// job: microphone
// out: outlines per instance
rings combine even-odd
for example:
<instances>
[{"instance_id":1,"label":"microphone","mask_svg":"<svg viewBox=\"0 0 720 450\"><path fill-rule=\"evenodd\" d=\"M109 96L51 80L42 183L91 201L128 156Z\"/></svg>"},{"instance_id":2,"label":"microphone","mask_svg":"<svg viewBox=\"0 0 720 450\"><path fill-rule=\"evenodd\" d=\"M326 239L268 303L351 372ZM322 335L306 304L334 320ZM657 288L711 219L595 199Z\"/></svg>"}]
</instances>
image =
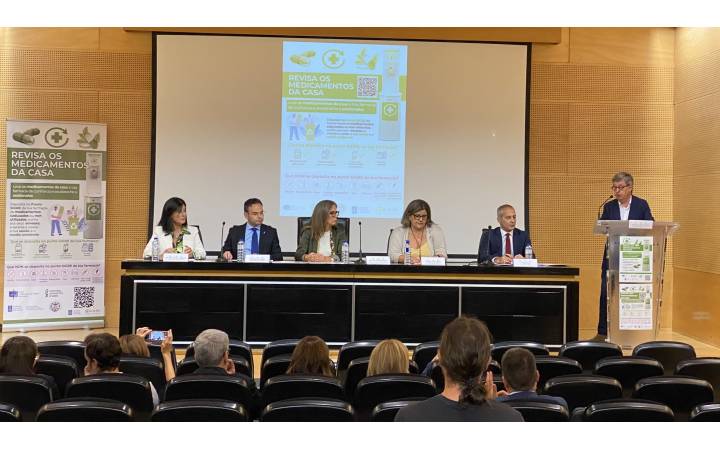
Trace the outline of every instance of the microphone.
<instances>
[{"instance_id":1,"label":"microphone","mask_svg":"<svg viewBox=\"0 0 720 450\"><path fill-rule=\"evenodd\" d=\"M602 209L605 204L613 198L614 198L614 195L610 195L607 199L602 202L598 209L597 220L600 220L600 218L602 214Z\"/></svg>"},{"instance_id":2,"label":"microphone","mask_svg":"<svg viewBox=\"0 0 720 450\"><path fill-rule=\"evenodd\" d=\"M479 252L478 253L478 265L489 265L493 262L491 258L483 260L480 259L480 255L483 254L487 255L489 258L490 250L490 240L489 233L492 229L492 225L488 225L488 227L482 229ZM482 251L483 241L485 245L484 252Z\"/></svg>"},{"instance_id":3,"label":"microphone","mask_svg":"<svg viewBox=\"0 0 720 450\"><path fill-rule=\"evenodd\" d=\"M224 240L223 242L224 232L224 227L226 223L227 222L223 221L222 224L221 232L220 247L219 253L217 258L217 262L227 262L225 258L223 256L223 248Z\"/></svg>"},{"instance_id":4,"label":"microphone","mask_svg":"<svg viewBox=\"0 0 720 450\"><path fill-rule=\"evenodd\" d=\"M359 232L359 257L355 262L355 264L365 264L366 262L363 255L362 248L362 222L358 220Z\"/></svg>"}]
</instances>

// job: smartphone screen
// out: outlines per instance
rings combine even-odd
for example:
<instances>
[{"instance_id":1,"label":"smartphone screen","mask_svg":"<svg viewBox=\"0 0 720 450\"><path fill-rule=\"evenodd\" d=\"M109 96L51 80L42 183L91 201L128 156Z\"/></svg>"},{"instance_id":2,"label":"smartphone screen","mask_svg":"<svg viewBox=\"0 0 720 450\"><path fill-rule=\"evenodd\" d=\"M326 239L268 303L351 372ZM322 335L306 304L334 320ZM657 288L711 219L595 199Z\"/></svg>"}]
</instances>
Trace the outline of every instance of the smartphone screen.
<instances>
[{"instance_id":1,"label":"smartphone screen","mask_svg":"<svg viewBox=\"0 0 720 450\"><path fill-rule=\"evenodd\" d=\"M149 340L154 341L162 341L165 339L166 335L167 332L163 331L151 331L149 335Z\"/></svg>"}]
</instances>

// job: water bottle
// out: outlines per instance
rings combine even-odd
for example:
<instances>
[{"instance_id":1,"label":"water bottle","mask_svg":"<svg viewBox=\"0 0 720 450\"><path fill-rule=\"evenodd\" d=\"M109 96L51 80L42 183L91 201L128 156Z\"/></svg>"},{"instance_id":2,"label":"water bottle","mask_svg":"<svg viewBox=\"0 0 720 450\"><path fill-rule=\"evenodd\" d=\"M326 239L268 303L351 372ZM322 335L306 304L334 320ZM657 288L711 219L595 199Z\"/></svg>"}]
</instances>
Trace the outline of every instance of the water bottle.
<instances>
[{"instance_id":1,"label":"water bottle","mask_svg":"<svg viewBox=\"0 0 720 450\"><path fill-rule=\"evenodd\" d=\"M245 260L245 255L244 242L243 240L239 240L237 244L236 254L237 256L237 262L244 262Z\"/></svg>"},{"instance_id":2,"label":"water bottle","mask_svg":"<svg viewBox=\"0 0 720 450\"><path fill-rule=\"evenodd\" d=\"M341 260L343 264L347 264L350 262L349 247L349 243L345 240L342 245L341 256Z\"/></svg>"},{"instance_id":3,"label":"water bottle","mask_svg":"<svg viewBox=\"0 0 720 450\"><path fill-rule=\"evenodd\" d=\"M410 246L410 241L406 239L405 243L404 252L404 265L411 265L412 263L411 253Z\"/></svg>"},{"instance_id":4,"label":"water bottle","mask_svg":"<svg viewBox=\"0 0 720 450\"><path fill-rule=\"evenodd\" d=\"M525 258L530 259L534 259L533 250L530 244L527 244L525 248L524 253Z\"/></svg>"},{"instance_id":5,"label":"water bottle","mask_svg":"<svg viewBox=\"0 0 720 450\"><path fill-rule=\"evenodd\" d=\"M160 253L159 239L156 234L155 236L154 234L152 241L152 247L151 260L154 261L159 261Z\"/></svg>"}]
</instances>

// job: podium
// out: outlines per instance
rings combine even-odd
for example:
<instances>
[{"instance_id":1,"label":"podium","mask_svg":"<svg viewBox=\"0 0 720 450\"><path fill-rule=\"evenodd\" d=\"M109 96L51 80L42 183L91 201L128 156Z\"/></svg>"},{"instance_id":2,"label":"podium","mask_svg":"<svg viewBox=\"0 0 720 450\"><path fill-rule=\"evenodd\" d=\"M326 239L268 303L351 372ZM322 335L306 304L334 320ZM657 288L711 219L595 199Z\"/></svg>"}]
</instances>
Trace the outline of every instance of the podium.
<instances>
[{"instance_id":1,"label":"podium","mask_svg":"<svg viewBox=\"0 0 720 450\"><path fill-rule=\"evenodd\" d=\"M619 345L624 349L631 349L641 343L657 339L662 301L664 267L667 239L678 227L677 223L630 220L598 220L594 228L594 234L605 234L607 238L605 254L607 258L606 265L608 340Z\"/></svg>"}]
</instances>

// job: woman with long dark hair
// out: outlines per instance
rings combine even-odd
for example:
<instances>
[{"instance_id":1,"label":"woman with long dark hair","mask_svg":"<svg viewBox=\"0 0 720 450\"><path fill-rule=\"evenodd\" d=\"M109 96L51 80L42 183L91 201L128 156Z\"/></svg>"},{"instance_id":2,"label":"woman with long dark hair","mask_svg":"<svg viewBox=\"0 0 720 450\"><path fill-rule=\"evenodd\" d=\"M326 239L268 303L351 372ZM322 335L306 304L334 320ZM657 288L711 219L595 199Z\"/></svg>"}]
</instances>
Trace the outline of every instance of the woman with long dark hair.
<instances>
[{"instance_id":1,"label":"woman with long dark hair","mask_svg":"<svg viewBox=\"0 0 720 450\"><path fill-rule=\"evenodd\" d=\"M322 375L331 377L335 375L328 347L324 340L317 336L306 336L299 341L292 354L290 364L286 374Z\"/></svg>"},{"instance_id":2,"label":"woman with long dark hair","mask_svg":"<svg viewBox=\"0 0 720 450\"><path fill-rule=\"evenodd\" d=\"M331 262L340 260L342 252L342 245L347 239L345 232L337 227L337 223L339 214L336 203L331 200L322 200L315 205L310 223L302 232L295 256L296 261L319 262Z\"/></svg>"},{"instance_id":3,"label":"woman with long dark hair","mask_svg":"<svg viewBox=\"0 0 720 450\"><path fill-rule=\"evenodd\" d=\"M148 258L152 256L152 243L154 237L158 237L161 256L167 253L186 253L190 257L198 260L205 259L206 253L199 235L199 228L187 225L187 207L185 201L177 197L172 197L165 202L160 219L157 226L154 229L153 233L143 252L143 257Z\"/></svg>"},{"instance_id":4,"label":"woman with long dark hair","mask_svg":"<svg viewBox=\"0 0 720 450\"><path fill-rule=\"evenodd\" d=\"M39 357L38 347L34 340L26 336L13 336L4 343L0 352L0 374L7 375L35 376L45 379L50 384L54 400L59 397L59 389L53 377L45 374L37 374L35 371L35 366Z\"/></svg>"}]
</instances>

